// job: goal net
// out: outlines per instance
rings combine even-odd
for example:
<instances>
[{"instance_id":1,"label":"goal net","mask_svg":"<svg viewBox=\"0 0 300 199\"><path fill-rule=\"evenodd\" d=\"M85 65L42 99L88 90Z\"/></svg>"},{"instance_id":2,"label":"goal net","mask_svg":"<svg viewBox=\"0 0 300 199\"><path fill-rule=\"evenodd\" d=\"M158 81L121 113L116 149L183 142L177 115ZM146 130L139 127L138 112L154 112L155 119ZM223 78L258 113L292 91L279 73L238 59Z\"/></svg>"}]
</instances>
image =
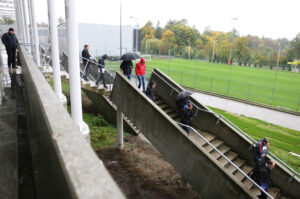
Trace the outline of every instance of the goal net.
<instances>
[{"instance_id":1,"label":"goal net","mask_svg":"<svg viewBox=\"0 0 300 199\"><path fill-rule=\"evenodd\" d=\"M140 55L140 57L146 59L144 60L148 62L151 61L151 55Z\"/></svg>"}]
</instances>

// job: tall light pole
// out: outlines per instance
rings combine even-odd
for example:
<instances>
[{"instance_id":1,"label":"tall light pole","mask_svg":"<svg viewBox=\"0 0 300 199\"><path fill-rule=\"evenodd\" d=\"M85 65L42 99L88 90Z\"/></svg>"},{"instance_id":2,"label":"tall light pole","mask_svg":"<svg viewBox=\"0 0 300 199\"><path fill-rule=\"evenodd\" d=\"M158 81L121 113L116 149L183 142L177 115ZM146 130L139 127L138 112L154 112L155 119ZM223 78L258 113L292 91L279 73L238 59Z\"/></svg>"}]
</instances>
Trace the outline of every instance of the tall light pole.
<instances>
[{"instance_id":1,"label":"tall light pole","mask_svg":"<svg viewBox=\"0 0 300 199\"><path fill-rule=\"evenodd\" d=\"M122 55L122 0L120 0L120 59Z\"/></svg>"},{"instance_id":2,"label":"tall light pole","mask_svg":"<svg viewBox=\"0 0 300 199\"><path fill-rule=\"evenodd\" d=\"M232 18L233 22L233 24L232 37L231 44L230 53L228 65L232 65L232 53L234 38L234 22L238 20L238 18Z\"/></svg>"},{"instance_id":3,"label":"tall light pole","mask_svg":"<svg viewBox=\"0 0 300 199\"><path fill-rule=\"evenodd\" d=\"M279 41L279 47L278 52L277 65L277 71L279 67L280 55L281 51L281 47L280 40Z\"/></svg>"},{"instance_id":4,"label":"tall light pole","mask_svg":"<svg viewBox=\"0 0 300 199\"><path fill-rule=\"evenodd\" d=\"M219 40L215 40L213 46L213 63L214 61L215 48L216 42Z\"/></svg>"},{"instance_id":5,"label":"tall light pole","mask_svg":"<svg viewBox=\"0 0 300 199\"><path fill-rule=\"evenodd\" d=\"M139 29L138 21L137 17L130 16L132 17L129 18L137 20L136 21L136 31L134 32L136 32L135 36L136 34L135 40L136 38L136 42L134 43L136 43L135 48L136 50L134 51L138 52L138 27Z\"/></svg>"},{"instance_id":6,"label":"tall light pole","mask_svg":"<svg viewBox=\"0 0 300 199\"><path fill-rule=\"evenodd\" d=\"M65 6L67 34L68 56L69 78L70 89L71 107L71 112L73 121L77 124L84 137L88 140L89 138L89 130L88 126L84 123L83 118L82 112L81 89L80 70L79 55L79 51L78 40L79 42L78 34L77 11L76 7L77 5L77 0L65 0Z\"/></svg>"},{"instance_id":7,"label":"tall light pole","mask_svg":"<svg viewBox=\"0 0 300 199\"><path fill-rule=\"evenodd\" d=\"M272 94L271 101L271 105L272 107L274 95L276 84L277 77L279 65L280 56L281 48L280 39L279 42L279 47L278 51L277 66L275 76L274 82L273 85Z\"/></svg>"},{"instance_id":8,"label":"tall light pole","mask_svg":"<svg viewBox=\"0 0 300 199\"><path fill-rule=\"evenodd\" d=\"M190 40L188 40L189 44L189 54L188 57L190 61L190 51L191 47Z\"/></svg>"}]
</instances>

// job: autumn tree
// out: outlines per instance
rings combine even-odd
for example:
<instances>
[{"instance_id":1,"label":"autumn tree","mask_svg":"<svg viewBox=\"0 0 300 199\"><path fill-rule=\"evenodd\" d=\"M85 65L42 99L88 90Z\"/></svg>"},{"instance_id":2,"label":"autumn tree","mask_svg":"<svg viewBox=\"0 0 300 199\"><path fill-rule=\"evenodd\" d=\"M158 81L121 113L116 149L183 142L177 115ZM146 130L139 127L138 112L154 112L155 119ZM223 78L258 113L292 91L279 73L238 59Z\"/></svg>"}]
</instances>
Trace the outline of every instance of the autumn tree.
<instances>
[{"instance_id":1,"label":"autumn tree","mask_svg":"<svg viewBox=\"0 0 300 199\"><path fill-rule=\"evenodd\" d=\"M164 45L168 48L170 48L174 47L176 40L174 32L170 30L165 30L162 35L162 41Z\"/></svg>"},{"instance_id":2,"label":"autumn tree","mask_svg":"<svg viewBox=\"0 0 300 199\"><path fill-rule=\"evenodd\" d=\"M238 37L240 38L236 38L234 42L234 58L236 58L238 62L239 65L245 64L243 65L246 66L248 59L249 61L250 54L250 50L248 46L248 43L249 41L247 37Z\"/></svg>"},{"instance_id":3,"label":"autumn tree","mask_svg":"<svg viewBox=\"0 0 300 199\"><path fill-rule=\"evenodd\" d=\"M149 21L141 28L142 39L144 40L149 39L153 39L155 36L155 30L152 25L152 23L153 22Z\"/></svg>"}]
</instances>

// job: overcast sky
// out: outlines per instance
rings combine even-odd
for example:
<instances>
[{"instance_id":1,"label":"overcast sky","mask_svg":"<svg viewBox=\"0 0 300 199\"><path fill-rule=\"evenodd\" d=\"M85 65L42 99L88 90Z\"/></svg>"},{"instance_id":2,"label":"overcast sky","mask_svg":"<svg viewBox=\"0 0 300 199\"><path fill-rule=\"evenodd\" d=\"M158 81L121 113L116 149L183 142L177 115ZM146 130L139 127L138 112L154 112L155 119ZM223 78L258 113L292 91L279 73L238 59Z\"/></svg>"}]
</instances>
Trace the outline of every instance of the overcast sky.
<instances>
[{"instance_id":1,"label":"overcast sky","mask_svg":"<svg viewBox=\"0 0 300 199\"><path fill-rule=\"evenodd\" d=\"M241 35L245 35L250 34L260 36L270 37L274 39L283 38L293 39L300 30L300 0L183 0L122 0L122 11L123 25L136 25L136 23L143 26L150 19L155 27L158 19L163 27L169 19L174 19L179 20L183 18L187 19L190 26L195 25L197 29L201 32L208 26L213 30L226 31L231 31L233 26L239 31ZM78 21L88 23L104 24L119 25L119 12L120 0L77 0L78 4ZM35 0L37 9L37 22L48 22L47 4L47 0ZM64 0L56 0L57 8L57 17L64 16ZM232 18L238 17L238 20L233 24ZM137 19L130 19L131 16Z\"/></svg>"}]
</instances>

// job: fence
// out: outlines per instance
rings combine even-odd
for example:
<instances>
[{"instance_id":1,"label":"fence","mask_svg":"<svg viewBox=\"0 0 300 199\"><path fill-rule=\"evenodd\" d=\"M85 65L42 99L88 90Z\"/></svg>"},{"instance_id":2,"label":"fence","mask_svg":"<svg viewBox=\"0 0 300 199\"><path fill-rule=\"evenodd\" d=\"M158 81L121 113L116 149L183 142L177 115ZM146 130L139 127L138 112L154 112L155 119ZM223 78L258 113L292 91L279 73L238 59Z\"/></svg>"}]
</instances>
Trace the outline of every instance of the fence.
<instances>
[{"instance_id":1,"label":"fence","mask_svg":"<svg viewBox=\"0 0 300 199\"><path fill-rule=\"evenodd\" d=\"M258 73L253 77L250 75L243 78L237 76L246 74L230 74L232 72L224 72L222 77L218 74L203 72L199 69L193 71L185 70L183 73L184 65L180 70L172 66L173 63L164 63L164 65L157 67L182 86L200 90L222 95L241 99L266 105L275 108L300 112L300 89L296 89L299 87L300 79L289 76L292 75L298 75L293 73L287 72L278 73L277 71L272 71L265 77ZM155 68L155 64L148 64L152 66L147 68Z\"/></svg>"}]
</instances>

